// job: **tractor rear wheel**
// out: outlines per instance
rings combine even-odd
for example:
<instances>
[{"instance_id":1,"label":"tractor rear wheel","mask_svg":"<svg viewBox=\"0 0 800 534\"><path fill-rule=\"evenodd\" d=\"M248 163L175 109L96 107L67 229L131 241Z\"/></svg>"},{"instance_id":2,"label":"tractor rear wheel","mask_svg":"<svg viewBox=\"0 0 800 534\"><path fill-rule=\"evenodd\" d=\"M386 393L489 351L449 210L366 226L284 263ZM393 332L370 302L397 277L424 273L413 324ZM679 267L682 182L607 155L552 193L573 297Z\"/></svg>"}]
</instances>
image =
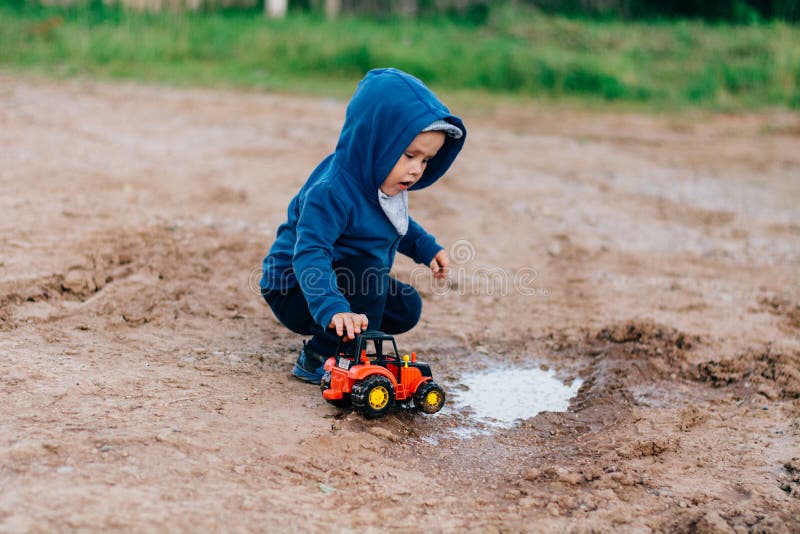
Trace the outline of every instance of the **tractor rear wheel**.
<instances>
[{"instance_id":1,"label":"tractor rear wheel","mask_svg":"<svg viewBox=\"0 0 800 534\"><path fill-rule=\"evenodd\" d=\"M329 403L337 407L345 408L350 406L350 402L349 395L345 393L342 399L330 400L325 399ZM323 393L331 387L331 371L326 371L323 376L320 383L320 388Z\"/></svg>"},{"instance_id":2,"label":"tractor rear wheel","mask_svg":"<svg viewBox=\"0 0 800 534\"><path fill-rule=\"evenodd\" d=\"M395 397L393 384L389 379L382 375L374 374L355 384L352 389L351 399L352 405L361 415L369 419L379 418L387 414L393 406Z\"/></svg>"},{"instance_id":3,"label":"tractor rear wheel","mask_svg":"<svg viewBox=\"0 0 800 534\"><path fill-rule=\"evenodd\" d=\"M442 388L430 379L419 386L413 397L414 406L421 411L428 414L432 414L437 412L443 407L445 400L445 394Z\"/></svg>"}]
</instances>

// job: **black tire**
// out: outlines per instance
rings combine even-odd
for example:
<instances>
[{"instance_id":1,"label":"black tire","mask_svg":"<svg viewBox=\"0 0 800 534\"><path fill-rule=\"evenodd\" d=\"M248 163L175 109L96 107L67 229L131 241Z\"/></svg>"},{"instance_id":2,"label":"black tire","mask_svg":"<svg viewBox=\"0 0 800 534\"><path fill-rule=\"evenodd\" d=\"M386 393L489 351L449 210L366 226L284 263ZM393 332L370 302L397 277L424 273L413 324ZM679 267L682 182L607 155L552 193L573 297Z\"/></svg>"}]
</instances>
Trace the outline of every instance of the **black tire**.
<instances>
[{"instance_id":1,"label":"black tire","mask_svg":"<svg viewBox=\"0 0 800 534\"><path fill-rule=\"evenodd\" d=\"M350 406L350 399L348 394L344 394L343 399L331 400L325 400L334 406L341 408L346 408ZM326 371L323 376L320 383L320 388L323 393L328 389L330 389L331 379L331 371Z\"/></svg>"},{"instance_id":2,"label":"black tire","mask_svg":"<svg viewBox=\"0 0 800 534\"><path fill-rule=\"evenodd\" d=\"M443 407L446 398L444 390L436 383L430 379L419 386L413 397L414 406L421 411L427 414L433 414L439 411Z\"/></svg>"},{"instance_id":3,"label":"black tire","mask_svg":"<svg viewBox=\"0 0 800 534\"><path fill-rule=\"evenodd\" d=\"M364 417L370 419L378 418L387 414L391 409L394 404L395 395L394 388L391 381L384 376L375 374L368 377L362 381L355 384L352 389L351 400L353 408Z\"/></svg>"}]
</instances>

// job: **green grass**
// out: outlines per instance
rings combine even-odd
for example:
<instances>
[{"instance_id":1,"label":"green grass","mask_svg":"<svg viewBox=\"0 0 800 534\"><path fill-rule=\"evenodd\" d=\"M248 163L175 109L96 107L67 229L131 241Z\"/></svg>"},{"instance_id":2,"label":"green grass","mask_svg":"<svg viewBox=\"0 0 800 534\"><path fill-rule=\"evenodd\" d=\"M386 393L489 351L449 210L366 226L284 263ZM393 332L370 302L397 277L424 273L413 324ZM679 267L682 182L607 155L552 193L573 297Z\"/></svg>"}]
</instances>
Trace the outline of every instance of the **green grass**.
<instances>
[{"instance_id":1,"label":"green grass","mask_svg":"<svg viewBox=\"0 0 800 534\"><path fill-rule=\"evenodd\" d=\"M219 85L347 95L364 72L373 67L393 66L409 71L438 89L501 93L606 104L612 102L659 109L694 107L727 110L771 106L800 108L800 28L782 23L739 26L686 21L668 22L627 22L577 20L509 9L494 10L486 25L475 27L445 19L395 20L342 19L331 21L297 13L281 21L266 20L257 12L233 12L170 14L143 14L94 5L67 9L47 8L13 0L0 4L0 67L57 76L82 76L136 80L181 85Z\"/></svg>"}]
</instances>

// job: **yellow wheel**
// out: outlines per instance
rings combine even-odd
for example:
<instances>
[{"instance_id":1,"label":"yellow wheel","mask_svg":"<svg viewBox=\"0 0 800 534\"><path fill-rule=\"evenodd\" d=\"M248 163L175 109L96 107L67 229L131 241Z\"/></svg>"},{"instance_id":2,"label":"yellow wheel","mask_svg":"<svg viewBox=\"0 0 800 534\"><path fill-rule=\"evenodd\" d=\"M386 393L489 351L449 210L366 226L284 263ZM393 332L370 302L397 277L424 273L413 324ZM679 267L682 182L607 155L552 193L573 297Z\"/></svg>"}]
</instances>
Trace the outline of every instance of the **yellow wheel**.
<instances>
[{"instance_id":1,"label":"yellow wheel","mask_svg":"<svg viewBox=\"0 0 800 534\"><path fill-rule=\"evenodd\" d=\"M355 384L352 389L351 396L351 402L353 407L366 418L377 418L382 416L390 411L394 403L395 398L394 393L394 388L391 381L383 375L374 374Z\"/></svg>"},{"instance_id":2,"label":"yellow wheel","mask_svg":"<svg viewBox=\"0 0 800 534\"><path fill-rule=\"evenodd\" d=\"M415 407L424 413L431 414L438 412L443 407L445 400L445 394L442 388L437 384L431 380L429 380L420 385L415 393L413 398Z\"/></svg>"},{"instance_id":3,"label":"yellow wheel","mask_svg":"<svg viewBox=\"0 0 800 534\"><path fill-rule=\"evenodd\" d=\"M389 391L384 386L379 386L374 388L370 391L368 401L371 409L376 410L381 410L388 404L389 400Z\"/></svg>"},{"instance_id":4,"label":"yellow wheel","mask_svg":"<svg viewBox=\"0 0 800 534\"><path fill-rule=\"evenodd\" d=\"M424 403L428 406L437 406L442 404L442 396L439 391L433 390L435 391L431 391L426 395Z\"/></svg>"}]
</instances>

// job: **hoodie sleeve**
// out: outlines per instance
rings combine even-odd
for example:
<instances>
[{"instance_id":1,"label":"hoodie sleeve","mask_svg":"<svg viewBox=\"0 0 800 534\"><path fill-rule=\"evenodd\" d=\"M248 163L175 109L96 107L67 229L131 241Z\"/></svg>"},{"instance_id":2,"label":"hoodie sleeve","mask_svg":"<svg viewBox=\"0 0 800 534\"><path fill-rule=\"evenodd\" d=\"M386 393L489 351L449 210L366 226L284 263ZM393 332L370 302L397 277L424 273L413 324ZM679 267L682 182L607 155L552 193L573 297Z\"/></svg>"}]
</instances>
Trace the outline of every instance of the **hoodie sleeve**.
<instances>
[{"instance_id":1,"label":"hoodie sleeve","mask_svg":"<svg viewBox=\"0 0 800 534\"><path fill-rule=\"evenodd\" d=\"M296 277L306 299L312 316L316 322L326 328L334 314L351 311L349 304L338 288L335 274L333 270L333 246L347 225L348 213L343 203L329 188L319 187L309 191L301 206L297 226L297 236L293 259L293 267Z\"/></svg>"},{"instance_id":2,"label":"hoodie sleeve","mask_svg":"<svg viewBox=\"0 0 800 534\"><path fill-rule=\"evenodd\" d=\"M411 258L416 262L421 264L428 265L437 253L444 248L436 242L435 238L424 230L414 219L409 216L409 224L407 232L401 240L398 247L398 251Z\"/></svg>"}]
</instances>

